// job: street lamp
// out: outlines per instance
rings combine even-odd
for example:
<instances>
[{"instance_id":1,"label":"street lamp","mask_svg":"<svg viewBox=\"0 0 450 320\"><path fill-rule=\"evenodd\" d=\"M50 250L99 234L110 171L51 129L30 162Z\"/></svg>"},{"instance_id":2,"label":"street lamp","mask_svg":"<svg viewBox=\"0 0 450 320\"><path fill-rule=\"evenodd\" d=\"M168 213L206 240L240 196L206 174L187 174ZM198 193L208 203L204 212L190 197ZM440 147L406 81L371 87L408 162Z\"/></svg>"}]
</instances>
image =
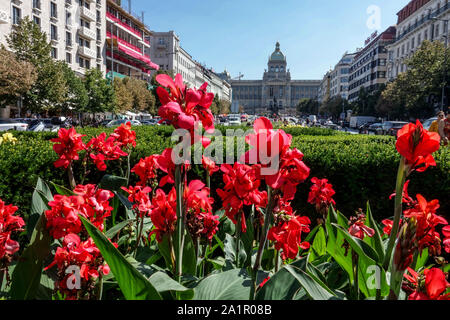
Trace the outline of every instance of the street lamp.
<instances>
[{"instance_id":1,"label":"street lamp","mask_svg":"<svg viewBox=\"0 0 450 320\"><path fill-rule=\"evenodd\" d=\"M444 102L446 83L446 75L447 55L447 50L445 50L444 55L444 63L443 70L444 74L443 81L442 89L441 106L441 111L444 111ZM448 24L449 20L448 19L444 19L434 18L431 20L438 21L443 21L444 23L444 29L446 30L445 41L445 49L447 49L448 45Z\"/></svg>"}]
</instances>

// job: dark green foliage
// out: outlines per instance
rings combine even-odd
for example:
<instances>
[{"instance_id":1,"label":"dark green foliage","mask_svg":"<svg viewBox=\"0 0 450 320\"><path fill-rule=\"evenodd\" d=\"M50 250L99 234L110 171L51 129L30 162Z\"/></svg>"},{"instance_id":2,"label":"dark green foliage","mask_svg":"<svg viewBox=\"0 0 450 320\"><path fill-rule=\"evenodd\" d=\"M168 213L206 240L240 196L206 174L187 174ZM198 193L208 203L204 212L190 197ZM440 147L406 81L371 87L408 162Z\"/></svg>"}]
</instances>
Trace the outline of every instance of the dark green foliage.
<instances>
[{"instance_id":1,"label":"dark green foliage","mask_svg":"<svg viewBox=\"0 0 450 320\"><path fill-rule=\"evenodd\" d=\"M378 220L393 216L393 202L388 199L394 191L396 174L400 157L396 151L394 138L379 136L356 136L341 134L331 130L296 128L285 128L286 132L293 135L293 146L299 149L304 155L304 161L311 169L310 177L327 178L333 185L336 192L335 199L339 210L349 216L360 208L366 209L366 201L370 201L374 218ZM56 133L47 133L13 132L19 141L16 145L6 144L0 146L0 198L7 203L13 203L18 206L21 214L28 215L31 196L38 177L68 187L66 172L62 169L55 169L52 163L58 159L52 148L52 144L49 139L56 137ZM450 193L450 152L448 148L443 148L434 155L438 167L431 167L424 173L413 173L411 177L410 195L422 194L427 200L439 199L441 204L438 214L445 215L450 209L448 197ZM165 126L151 127L135 127L138 143L131 155L131 165L136 164L140 158L159 153L172 144L170 137L173 129ZM123 176L126 169L126 157L119 161L107 163L108 167L107 172L99 172L93 164L89 165L87 177L83 184L98 183L105 174ZM311 184L309 178L305 183L299 185L296 197L292 205L300 213L316 217L314 207L306 202ZM216 199L216 209L220 209L220 201L215 190L224 186L219 171L211 178L212 194ZM77 130L86 136L84 142L104 131L108 134L114 130L101 128L86 128ZM188 177L205 179L202 166L194 166ZM77 161L74 166L76 181L80 184L82 172L81 161ZM131 184L137 183L137 175L131 174ZM222 131L231 127L218 127ZM84 153L80 153L80 159L84 158Z\"/></svg>"}]
</instances>

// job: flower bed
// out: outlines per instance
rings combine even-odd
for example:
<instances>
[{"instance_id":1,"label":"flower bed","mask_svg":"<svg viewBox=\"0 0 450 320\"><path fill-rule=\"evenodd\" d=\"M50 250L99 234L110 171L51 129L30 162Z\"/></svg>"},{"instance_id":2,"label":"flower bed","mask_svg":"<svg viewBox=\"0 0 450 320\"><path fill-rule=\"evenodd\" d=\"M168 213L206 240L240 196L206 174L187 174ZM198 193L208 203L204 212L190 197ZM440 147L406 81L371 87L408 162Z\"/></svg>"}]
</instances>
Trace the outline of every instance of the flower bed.
<instances>
[{"instance_id":1,"label":"flower bed","mask_svg":"<svg viewBox=\"0 0 450 320\"><path fill-rule=\"evenodd\" d=\"M282 130L274 129L269 119L263 117L256 120L250 133L246 134L242 153L235 162L218 165L208 153L208 149L220 150L224 141L200 135L196 128L200 122L207 131L214 129L210 107L213 100L206 83L199 89L186 89L180 74L174 80L167 75L157 75L156 80L162 85L156 90L162 103L159 113L164 121L169 121L177 131L176 141L160 153L147 153L132 165L131 156L138 149L136 133L129 122L111 131L86 137L74 128L59 130L58 136L50 139L56 157L51 157L54 168L64 173L68 187L38 179L31 200L31 216L24 222L17 207L0 200L0 295L12 299L96 300L109 299L148 300L347 300L381 299L398 300L450 300L450 285L446 279L450 268L445 256L450 253L450 224L440 213L440 199L411 193L410 183L439 165L434 157L440 148L440 135L424 130L420 122L407 124L399 130L394 151L391 155L392 140L376 137L376 147L368 148L370 138L362 138L359 144L351 144L342 136L314 139L310 152L329 143L364 163L363 169L369 169L362 159L391 156L398 160L397 174L389 198L394 200L393 219L376 220L370 205L344 215L337 209L342 207L336 197L341 191L325 176L314 177L303 152L295 146L293 136ZM302 195L296 191L306 185L309 194L301 201L314 209L314 216L308 217L292 203ZM220 177L214 188L219 200L212 198L212 177ZM339 154L335 151L329 163L340 162ZM24 230L27 234L24 242L16 241ZM188 152L203 151L199 159ZM160 137L159 149L169 139ZM192 160L197 161L203 172L192 165ZM105 174L109 171L121 171L118 175ZM366 180L375 172L365 173Z\"/></svg>"}]
</instances>

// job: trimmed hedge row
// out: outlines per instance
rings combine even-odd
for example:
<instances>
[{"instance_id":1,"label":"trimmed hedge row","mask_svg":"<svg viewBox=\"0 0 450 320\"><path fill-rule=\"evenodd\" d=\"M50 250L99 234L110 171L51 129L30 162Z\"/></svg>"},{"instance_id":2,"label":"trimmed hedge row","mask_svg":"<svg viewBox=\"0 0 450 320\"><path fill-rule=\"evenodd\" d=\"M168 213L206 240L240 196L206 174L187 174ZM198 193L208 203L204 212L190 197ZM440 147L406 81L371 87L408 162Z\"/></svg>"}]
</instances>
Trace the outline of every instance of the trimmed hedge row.
<instances>
[{"instance_id":1,"label":"trimmed hedge row","mask_svg":"<svg viewBox=\"0 0 450 320\"><path fill-rule=\"evenodd\" d=\"M397 169L400 158L395 149L395 139L391 137L377 136L348 135L329 130L297 128L285 128L285 131L293 135L293 146L304 152L304 161L311 169L311 177L327 178L333 185L336 192L335 198L338 209L350 216L359 208L364 208L369 200L376 219L392 217L394 203L388 199L394 190ZM33 189L39 176L48 181L67 186L66 171L53 168L53 162L58 158L52 149L52 144L49 139L56 137L56 133L13 132L18 139L17 145L6 144L0 145L0 198L8 203L14 203L25 217L29 211ZM434 155L438 166L429 169L424 173L415 173L411 176L410 195L422 194L428 200L439 199L441 204L440 214L446 216L450 208L450 148L442 148ZM138 127L134 129L137 134L137 146L131 154L132 167L140 158L153 154L161 153L164 149L171 146L170 138L172 131L171 127L160 126L156 127ZM297 194L293 204L294 208L314 218L314 208L305 202L311 185L309 179L306 183L299 185ZM108 163L108 174L122 175L126 169L126 158L121 161ZM97 171L94 166L90 165L85 183L98 183L105 173ZM86 135L85 140L104 131L110 133L113 129L95 128L86 128L77 130ZM213 196L217 196L214 189L223 187L222 176L218 173L213 176L212 182ZM74 167L76 177L82 176L81 160ZM195 166L191 176L204 176L203 170ZM223 131L231 128L227 127L217 127ZM136 176L132 175L132 183L136 182ZM216 201L220 206L220 199ZM81 182L78 177L77 182Z\"/></svg>"}]
</instances>

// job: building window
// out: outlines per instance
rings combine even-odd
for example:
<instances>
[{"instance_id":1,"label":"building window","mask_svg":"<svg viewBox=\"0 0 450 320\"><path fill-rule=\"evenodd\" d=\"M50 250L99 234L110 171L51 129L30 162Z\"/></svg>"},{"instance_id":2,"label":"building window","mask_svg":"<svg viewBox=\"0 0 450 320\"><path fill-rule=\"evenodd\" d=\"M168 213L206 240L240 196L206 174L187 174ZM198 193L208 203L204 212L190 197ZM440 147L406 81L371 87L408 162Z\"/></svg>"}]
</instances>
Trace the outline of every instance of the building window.
<instances>
[{"instance_id":1,"label":"building window","mask_svg":"<svg viewBox=\"0 0 450 320\"><path fill-rule=\"evenodd\" d=\"M101 41L101 29L97 28L97 41Z\"/></svg>"},{"instance_id":2,"label":"building window","mask_svg":"<svg viewBox=\"0 0 450 320\"><path fill-rule=\"evenodd\" d=\"M52 47L51 52L51 56L53 59L57 59L58 58L57 55L57 48Z\"/></svg>"},{"instance_id":3,"label":"building window","mask_svg":"<svg viewBox=\"0 0 450 320\"><path fill-rule=\"evenodd\" d=\"M21 17L21 9L18 8L14 6L12 7L13 13L13 24L18 25L20 23Z\"/></svg>"},{"instance_id":4,"label":"building window","mask_svg":"<svg viewBox=\"0 0 450 320\"><path fill-rule=\"evenodd\" d=\"M100 59L102 58L101 49L101 47L99 46L97 46L97 58Z\"/></svg>"},{"instance_id":5,"label":"building window","mask_svg":"<svg viewBox=\"0 0 450 320\"><path fill-rule=\"evenodd\" d=\"M40 27L41 25L41 19L39 17L35 16L33 16L33 22Z\"/></svg>"},{"instance_id":6,"label":"building window","mask_svg":"<svg viewBox=\"0 0 450 320\"><path fill-rule=\"evenodd\" d=\"M66 12L66 24L67 26L71 26L72 24L72 16L71 12L67 11Z\"/></svg>"},{"instance_id":7,"label":"building window","mask_svg":"<svg viewBox=\"0 0 450 320\"><path fill-rule=\"evenodd\" d=\"M51 24L51 40L58 40L57 32L57 28L56 25Z\"/></svg>"},{"instance_id":8,"label":"building window","mask_svg":"<svg viewBox=\"0 0 450 320\"><path fill-rule=\"evenodd\" d=\"M57 18L57 4L53 2L50 2L50 14L51 18Z\"/></svg>"},{"instance_id":9,"label":"building window","mask_svg":"<svg viewBox=\"0 0 450 320\"><path fill-rule=\"evenodd\" d=\"M71 53L66 53L66 62L69 64L73 63L72 62L72 57Z\"/></svg>"},{"instance_id":10,"label":"building window","mask_svg":"<svg viewBox=\"0 0 450 320\"><path fill-rule=\"evenodd\" d=\"M41 7L41 3L40 0L33 0L33 8L35 9L39 9L40 11Z\"/></svg>"},{"instance_id":11,"label":"building window","mask_svg":"<svg viewBox=\"0 0 450 320\"><path fill-rule=\"evenodd\" d=\"M72 34L70 32L66 32L66 45L68 46L72 46Z\"/></svg>"}]
</instances>

